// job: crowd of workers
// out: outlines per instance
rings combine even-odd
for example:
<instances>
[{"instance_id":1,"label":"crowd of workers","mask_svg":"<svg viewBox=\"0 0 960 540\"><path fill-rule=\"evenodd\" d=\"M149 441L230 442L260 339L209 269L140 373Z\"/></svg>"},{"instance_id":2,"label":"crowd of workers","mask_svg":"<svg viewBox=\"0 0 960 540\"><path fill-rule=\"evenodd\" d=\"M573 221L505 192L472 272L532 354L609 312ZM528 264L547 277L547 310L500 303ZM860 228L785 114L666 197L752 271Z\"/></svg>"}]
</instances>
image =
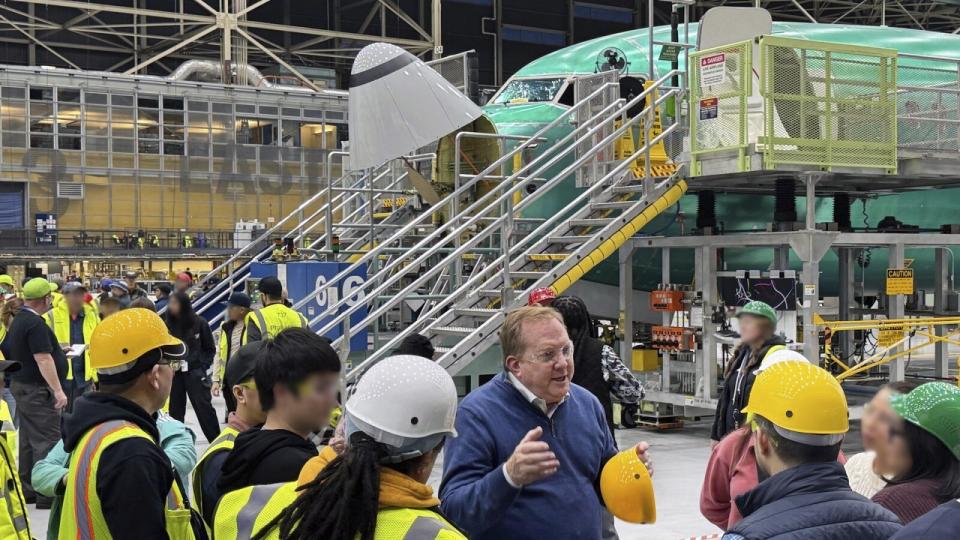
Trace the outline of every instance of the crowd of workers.
<instances>
[{"instance_id":1,"label":"crowd of workers","mask_svg":"<svg viewBox=\"0 0 960 540\"><path fill-rule=\"evenodd\" d=\"M411 335L394 355L372 366L344 396L341 360L328 341L311 331L302 315L288 307L282 285L275 277L259 281L257 307L245 293L232 294L217 343L207 321L193 310L187 279L180 279L154 302L138 287L135 274L109 282L97 297L81 282L56 283L33 277L17 287L9 276L0 275L4 401L0 402L0 480L6 504L0 504L0 538L32 539L27 505L51 508L47 538L89 538L414 540L617 538L613 516L644 524L656 519L648 443L617 449L612 397L622 402L629 418L643 397L643 389L610 347L600 340L582 300L539 290L528 306L508 312L500 333L504 370L461 400L451 376L435 362L433 346L424 336ZM766 304L750 303L738 315L742 343L726 370L700 502L702 515L725 531L724 539L908 539L957 537L960 521L960 388L943 382L888 384L867 405L861 428L865 452L847 458L839 449L849 428L847 398L834 377L775 339L776 313ZM209 446L198 458L192 432L182 423L189 398ZM223 429L210 397L223 393L228 408ZM437 495L427 482L442 451L442 478Z\"/></svg>"}]
</instances>

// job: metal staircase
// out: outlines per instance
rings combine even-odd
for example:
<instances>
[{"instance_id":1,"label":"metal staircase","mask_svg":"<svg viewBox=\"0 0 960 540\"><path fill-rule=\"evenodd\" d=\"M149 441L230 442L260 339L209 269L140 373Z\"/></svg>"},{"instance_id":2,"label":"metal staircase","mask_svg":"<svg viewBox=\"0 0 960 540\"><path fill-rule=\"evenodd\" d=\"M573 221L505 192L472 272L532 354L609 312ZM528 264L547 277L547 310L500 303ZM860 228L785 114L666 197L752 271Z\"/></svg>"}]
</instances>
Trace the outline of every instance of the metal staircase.
<instances>
[{"instance_id":1,"label":"metal staircase","mask_svg":"<svg viewBox=\"0 0 960 540\"><path fill-rule=\"evenodd\" d=\"M526 293L536 287L553 286L560 293L608 256L654 217L677 202L687 188L675 167L668 176L646 176L652 149L661 147L664 139L680 126L676 123L664 126L655 136L651 134L659 106L682 92L666 83L681 72L672 70L629 101L619 98L615 79L604 81L563 114L442 199L431 211L421 214L355 260L351 266L327 282L333 284L367 263L368 281L351 297L338 300L309 322L322 335L340 327L350 337L349 317L364 306L369 312L355 327L375 328L379 318L425 287L443 291L442 298L426 306L417 320L387 340L345 375L348 381L354 380L369 366L390 354L405 337L417 331L431 337L441 352L440 364L456 374L495 342L505 311L525 303ZM538 226L526 234L516 234L524 211L584 167L591 171L588 188L547 219L532 222ZM497 175L499 167L513 163L515 157L562 122L572 122L577 127L508 176ZM485 178L500 181L495 188L460 210L460 198ZM613 150L628 130L639 130L645 143L626 156ZM466 278L457 270L465 256L494 252ZM441 226L429 227L433 211L449 207L452 218ZM342 337L333 342L344 356L349 352L349 340ZM432 231L411 246L408 234L428 229ZM525 189L532 182L542 183L530 194ZM627 114L639 105L639 114ZM293 307L307 303L306 297Z\"/></svg>"}]
</instances>

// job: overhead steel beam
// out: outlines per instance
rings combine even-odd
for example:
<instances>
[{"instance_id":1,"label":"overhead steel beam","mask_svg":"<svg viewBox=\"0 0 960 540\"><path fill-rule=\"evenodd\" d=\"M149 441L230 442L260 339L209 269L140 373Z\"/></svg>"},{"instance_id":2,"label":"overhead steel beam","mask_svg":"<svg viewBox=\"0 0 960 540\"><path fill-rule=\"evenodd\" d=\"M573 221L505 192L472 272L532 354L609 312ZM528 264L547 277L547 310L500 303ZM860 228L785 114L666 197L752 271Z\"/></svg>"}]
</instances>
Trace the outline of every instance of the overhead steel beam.
<instances>
[{"instance_id":1,"label":"overhead steel beam","mask_svg":"<svg viewBox=\"0 0 960 540\"><path fill-rule=\"evenodd\" d=\"M237 26L236 31L240 34L256 47L260 49L275 61L281 65L306 84L310 88L317 92L323 91L318 87L298 70L285 61L262 44L258 40L241 28Z\"/></svg>"},{"instance_id":2,"label":"overhead steel beam","mask_svg":"<svg viewBox=\"0 0 960 540\"><path fill-rule=\"evenodd\" d=\"M379 3L392 12L426 40L433 40L432 36L425 30L411 17L406 13L392 0L379 0Z\"/></svg>"},{"instance_id":3,"label":"overhead steel beam","mask_svg":"<svg viewBox=\"0 0 960 540\"><path fill-rule=\"evenodd\" d=\"M210 26L179 42L175 45L158 54L155 55L146 60L141 62L132 68L123 73L127 74L135 74L145 67L179 50L188 45L213 32L219 29L217 26Z\"/></svg>"},{"instance_id":4,"label":"overhead steel beam","mask_svg":"<svg viewBox=\"0 0 960 540\"><path fill-rule=\"evenodd\" d=\"M56 51L41 40L38 39L28 31L24 30L16 23L12 21L0 13L0 20L8 24L28 38L29 41L36 45L40 46L72 67L79 70L79 66Z\"/></svg>"},{"instance_id":5,"label":"overhead steel beam","mask_svg":"<svg viewBox=\"0 0 960 540\"><path fill-rule=\"evenodd\" d=\"M216 24L216 17L186 13L155 10L107 4L91 3L74 0L7 0L20 3L71 8L81 10L92 10L122 14L199 22L209 24Z\"/></svg>"}]
</instances>

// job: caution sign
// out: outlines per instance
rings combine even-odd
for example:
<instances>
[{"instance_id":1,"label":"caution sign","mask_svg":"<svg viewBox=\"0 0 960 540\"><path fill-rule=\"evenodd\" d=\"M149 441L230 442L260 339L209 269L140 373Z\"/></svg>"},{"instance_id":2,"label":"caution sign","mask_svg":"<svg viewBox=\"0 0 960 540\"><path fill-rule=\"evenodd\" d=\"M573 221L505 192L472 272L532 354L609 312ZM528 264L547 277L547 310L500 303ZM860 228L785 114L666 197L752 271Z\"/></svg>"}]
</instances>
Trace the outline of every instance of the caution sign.
<instances>
[{"instance_id":1,"label":"caution sign","mask_svg":"<svg viewBox=\"0 0 960 540\"><path fill-rule=\"evenodd\" d=\"M699 118L701 121L718 118L718 97L701 99L699 105Z\"/></svg>"},{"instance_id":2,"label":"caution sign","mask_svg":"<svg viewBox=\"0 0 960 540\"><path fill-rule=\"evenodd\" d=\"M914 292L914 270L909 268L904 268L900 269L887 269L886 295L912 295Z\"/></svg>"},{"instance_id":3,"label":"caution sign","mask_svg":"<svg viewBox=\"0 0 960 540\"><path fill-rule=\"evenodd\" d=\"M878 347L888 348L896 344L904 338L904 330L903 326L892 326L879 329L878 342Z\"/></svg>"},{"instance_id":4,"label":"caution sign","mask_svg":"<svg viewBox=\"0 0 960 540\"><path fill-rule=\"evenodd\" d=\"M726 72L725 68L726 56L723 52L718 54L704 56L700 58L700 78L699 82L701 86L710 86L724 83L726 78Z\"/></svg>"}]
</instances>

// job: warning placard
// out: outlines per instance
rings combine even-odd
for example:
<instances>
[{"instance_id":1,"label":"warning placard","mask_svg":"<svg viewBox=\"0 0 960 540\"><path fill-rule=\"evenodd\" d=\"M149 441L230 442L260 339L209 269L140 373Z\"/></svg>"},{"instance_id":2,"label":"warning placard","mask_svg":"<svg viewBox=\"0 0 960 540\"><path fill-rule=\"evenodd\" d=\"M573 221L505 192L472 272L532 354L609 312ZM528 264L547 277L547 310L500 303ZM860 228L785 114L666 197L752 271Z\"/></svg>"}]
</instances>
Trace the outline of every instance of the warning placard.
<instances>
[{"instance_id":1,"label":"warning placard","mask_svg":"<svg viewBox=\"0 0 960 540\"><path fill-rule=\"evenodd\" d=\"M902 268L900 269L887 269L886 295L912 295L914 292L914 269Z\"/></svg>"},{"instance_id":2,"label":"warning placard","mask_svg":"<svg viewBox=\"0 0 960 540\"><path fill-rule=\"evenodd\" d=\"M904 328L901 326L894 326L890 327L884 327L879 330L878 341L878 346L888 348L894 345L904 338Z\"/></svg>"},{"instance_id":3,"label":"warning placard","mask_svg":"<svg viewBox=\"0 0 960 540\"><path fill-rule=\"evenodd\" d=\"M706 86L717 85L725 82L726 74L725 67L726 55L722 53L706 56L700 58L700 86Z\"/></svg>"},{"instance_id":4,"label":"warning placard","mask_svg":"<svg viewBox=\"0 0 960 540\"><path fill-rule=\"evenodd\" d=\"M715 119L718 115L718 98L709 98L701 99L699 105L699 119L704 120Z\"/></svg>"}]
</instances>

